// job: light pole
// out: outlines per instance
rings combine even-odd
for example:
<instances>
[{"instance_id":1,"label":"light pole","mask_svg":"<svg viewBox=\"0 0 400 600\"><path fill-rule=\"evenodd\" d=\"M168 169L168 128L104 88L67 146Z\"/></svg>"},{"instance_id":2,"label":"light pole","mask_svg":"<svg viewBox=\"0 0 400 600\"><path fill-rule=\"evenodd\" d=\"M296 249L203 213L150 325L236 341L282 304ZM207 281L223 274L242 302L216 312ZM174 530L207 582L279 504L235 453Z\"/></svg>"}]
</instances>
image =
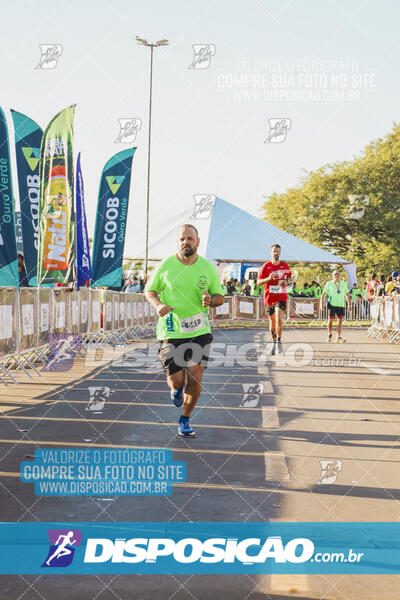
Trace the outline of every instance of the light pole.
<instances>
[{"instance_id":1,"label":"light pole","mask_svg":"<svg viewBox=\"0 0 400 600\"><path fill-rule=\"evenodd\" d=\"M148 260L149 238L149 203L150 181L150 162L151 156L150 152L151 148L151 131L152 109L152 87L153 65L153 49L156 47L168 45L168 40L164 39L158 41L154 43L151 43L146 40L136 36L137 42L145 46L150 47L151 51L150 72L150 82L149 105L149 118L148 141L148 165L147 188L146 215L146 232L145 255L145 264L144 269L145 277L145 281L147 281L148 269Z\"/></svg>"}]
</instances>

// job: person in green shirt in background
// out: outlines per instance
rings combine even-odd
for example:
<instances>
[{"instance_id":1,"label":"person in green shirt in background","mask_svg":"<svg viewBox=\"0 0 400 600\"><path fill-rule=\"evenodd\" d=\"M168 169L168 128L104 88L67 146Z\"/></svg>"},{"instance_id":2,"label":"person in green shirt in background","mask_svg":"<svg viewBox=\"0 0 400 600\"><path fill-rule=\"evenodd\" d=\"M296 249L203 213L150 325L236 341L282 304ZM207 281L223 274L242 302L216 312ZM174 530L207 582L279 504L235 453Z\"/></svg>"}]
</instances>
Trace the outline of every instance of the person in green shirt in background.
<instances>
[{"instance_id":1,"label":"person in green shirt in background","mask_svg":"<svg viewBox=\"0 0 400 600\"><path fill-rule=\"evenodd\" d=\"M185 224L178 231L178 252L163 261L146 286L145 292L147 300L152 304L158 313L157 336L159 343L159 356L166 375L172 401L178 407L183 406L178 426L178 434L182 436L194 436L195 434L189 423L189 418L200 396L203 373L206 367L211 346L212 336L208 317L209 307L216 307L222 305L224 301L223 290L215 266L197 253L200 240L197 229L192 224Z\"/></svg>"},{"instance_id":2,"label":"person in green shirt in background","mask_svg":"<svg viewBox=\"0 0 400 600\"><path fill-rule=\"evenodd\" d=\"M336 343L342 343L346 341L341 336L343 320L345 313L346 301L349 308L351 307L351 300L347 283L343 280L341 280L341 275L339 270L335 270L333 273L333 280L327 282L324 287L320 300L320 307L322 311L325 297L326 295L328 299L328 342L331 342L332 338L333 322L336 315L337 319L337 336Z\"/></svg>"},{"instance_id":3,"label":"person in green shirt in background","mask_svg":"<svg viewBox=\"0 0 400 600\"><path fill-rule=\"evenodd\" d=\"M224 294L224 295L228 295L228 289L226 279L223 279L222 284L221 284Z\"/></svg>"},{"instance_id":4,"label":"person in green shirt in background","mask_svg":"<svg viewBox=\"0 0 400 600\"><path fill-rule=\"evenodd\" d=\"M293 296L300 296L300 289L297 285L296 281L295 280L291 280L291 281L288 287L287 286L287 291L288 295Z\"/></svg>"},{"instance_id":5,"label":"person in green shirt in background","mask_svg":"<svg viewBox=\"0 0 400 600\"><path fill-rule=\"evenodd\" d=\"M241 282L236 279L234 280L235 284L235 293L239 295L243 294L242 293L242 286Z\"/></svg>"},{"instance_id":6,"label":"person in green shirt in background","mask_svg":"<svg viewBox=\"0 0 400 600\"><path fill-rule=\"evenodd\" d=\"M314 297L318 299L321 297L322 293L322 289L319 283L317 282L315 282L314 291Z\"/></svg>"},{"instance_id":7,"label":"person in green shirt in background","mask_svg":"<svg viewBox=\"0 0 400 600\"><path fill-rule=\"evenodd\" d=\"M352 302L356 302L357 301L357 297L361 296L361 289L356 285L358 284L354 283L350 292Z\"/></svg>"},{"instance_id":8,"label":"person in green shirt in background","mask_svg":"<svg viewBox=\"0 0 400 600\"><path fill-rule=\"evenodd\" d=\"M301 296L306 297L310 297L311 295L309 289L308 283L304 283L303 287L300 292Z\"/></svg>"}]
</instances>

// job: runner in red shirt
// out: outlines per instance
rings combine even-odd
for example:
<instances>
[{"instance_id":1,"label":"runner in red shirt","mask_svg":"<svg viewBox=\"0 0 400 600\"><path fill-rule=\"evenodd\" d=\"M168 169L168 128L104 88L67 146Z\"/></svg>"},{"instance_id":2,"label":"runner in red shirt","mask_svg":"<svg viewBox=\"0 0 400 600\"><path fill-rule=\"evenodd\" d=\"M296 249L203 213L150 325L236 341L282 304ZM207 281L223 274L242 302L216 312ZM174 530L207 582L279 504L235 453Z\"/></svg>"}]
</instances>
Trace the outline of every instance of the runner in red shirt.
<instances>
[{"instance_id":1,"label":"runner in red shirt","mask_svg":"<svg viewBox=\"0 0 400 600\"><path fill-rule=\"evenodd\" d=\"M280 261L280 256L281 248L279 244L271 244L271 261L266 262L261 268L257 281L257 285L264 285L264 304L266 307L266 313L269 317L269 326L273 341L273 345L270 354L274 355L277 351L278 355L283 353L281 338L282 333L283 311L286 311L287 297L286 285L291 276L290 267L284 262Z\"/></svg>"}]
</instances>

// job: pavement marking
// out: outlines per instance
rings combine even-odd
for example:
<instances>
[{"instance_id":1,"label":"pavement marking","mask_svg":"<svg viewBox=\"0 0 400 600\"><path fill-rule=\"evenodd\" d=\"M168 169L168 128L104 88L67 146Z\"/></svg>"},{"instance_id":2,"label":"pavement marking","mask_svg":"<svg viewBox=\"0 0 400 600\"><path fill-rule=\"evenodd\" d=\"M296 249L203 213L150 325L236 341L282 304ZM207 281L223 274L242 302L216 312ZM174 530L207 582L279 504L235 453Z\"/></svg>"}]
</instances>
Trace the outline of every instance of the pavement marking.
<instances>
[{"instance_id":1,"label":"pavement marking","mask_svg":"<svg viewBox=\"0 0 400 600\"><path fill-rule=\"evenodd\" d=\"M284 482L290 480L290 477L286 461L285 453L281 452L264 452L265 466L265 481L279 481Z\"/></svg>"},{"instance_id":2,"label":"pavement marking","mask_svg":"<svg viewBox=\"0 0 400 600\"><path fill-rule=\"evenodd\" d=\"M203 379L201 383L205 386L215 386L217 385L221 387L230 386L238 386L243 387L242 382L227 381L219 382L208 381ZM142 378L137 379L121 378L114 378L121 383L126 382L128 383L133 382L139 382L143 383L147 382L164 384L163 380L146 379ZM273 388L271 380L259 380L256 382L264 385L264 393L273 393ZM105 378L94 378L90 381L95 383L106 382L109 384L114 380L110 377ZM87 389L86 387L71 386L76 390ZM164 387L161 389L148 389L145 391L164 391ZM130 390L131 388L127 386L126 388L118 388L124 390ZM215 393L229 393L227 392L219 391ZM246 381L245 377L242 377L242 380ZM206 391L201 393L207 393Z\"/></svg>"},{"instance_id":3,"label":"pavement marking","mask_svg":"<svg viewBox=\"0 0 400 600\"><path fill-rule=\"evenodd\" d=\"M44 421L70 422L91 423L105 423L124 424L170 426L177 427L177 422L153 421L133 420L111 419L91 418L87 418L84 415L80 418L71 418L45 417L35 416L13 415L0 415L0 420L33 420L37 422ZM212 428L249 431L263 431L263 427L232 426L226 425L218 425L200 424L196 423L196 428Z\"/></svg>"},{"instance_id":4,"label":"pavement marking","mask_svg":"<svg viewBox=\"0 0 400 600\"><path fill-rule=\"evenodd\" d=\"M110 387L111 392L116 392L120 391L130 393L150 393L154 394L163 393L167 394L169 391L162 389L156 389L156 390L149 388L139 389L141 388L134 388L126 386L127 387L121 388ZM207 395L218 396L224 395L231 396L239 396L243 398L244 392L228 392L220 391L214 392L202 390L201 396ZM56 395L64 394L65 391L51 392L44 397L39 399L42 400L52 399L51 398ZM87 391L87 387L83 388L74 387L66 391ZM272 384L270 384L271 388L271 392L266 392L264 387L263 394L273 393Z\"/></svg>"},{"instance_id":5,"label":"pavement marking","mask_svg":"<svg viewBox=\"0 0 400 600\"><path fill-rule=\"evenodd\" d=\"M252 487L224 484L199 483L187 482L175 482L171 485L178 487L191 488L200 488L209 489L239 491L248 491L253 492L266 493L271 494L277 491L266 488ZM20 478L20 472L12 472L0 471L0 477ZM34 483L34 479L30 482L23 482L26 483Z\"/></svg>"},{"instance_id":6,"label":"pavement marking","mask_svg":"<svg viewBox=\"0 0 400 600\"><path fill-rule=\"evenodd\" d=\"M138 406L154 406L168 408L172 409L176 411L176 407L169 400L163 403L147 402L118 401L112 400L108 400L105 406L119 405ZM196 405L196 410L204 409L225 410L229 411L233 410L244 411L261 411L262 407L246 407L237 406L233 407L227 406L200 405ZM60 399L58 400L52 400L47 403L47 406L61 404L81 404L88 405L88 400L76 400ZM16 410L20 408L26 408L25 404L32 404L36 406L39 402L24 402L24 405L12 406L0 406L0 413L3 410ZM1 399L0 403L13 404L13 401ZM311 419L315 417L310 417Z\"/></svg>"},{"instance_id":7,"label":"pavement marking","mask_svg":"<svg viewBox=\"0 0 400 600\"><path fill-rule=\"evenodd\" d=\"M283 592L290 593L309 592L310 590L309 579L306 574L272 574L270 580L270 592ZM270 523L291 522L289 523L297 522L297 519L279 518L275 518L269 521Z\"/></svg>"},{"instance_id":8,"label":"pavement marking","mask_svg":"<svg viewBox=\"0 0 400 600\"><path fill-rule=\"evenodd\" d=\"M362 365L362 366L367 368L369 370L383 376L388 375L393 371L389 370L386 370L371 364L364 361Z\"/></svg>"},{"instance_id":9,"label":"pavement marking","mask_svg":"<svg viewBox=\"0 0 400 600\"><path fill-rule=\"evenodd\" d=\"M108 442L101 443L89 442L63 441L39 440L0 439L0 444L13 444L53 446L65 448L75 447L94 448L106 448L148 450L152 450L156 446L145 446L129 444L112 444ZM163 450L171 450L177 452L189 453L220 454L232 456L234 455L243 456L263 457L265 452L229 450L221 450L193 448L172 447L170 446L161 448ZM188 438L194 442L197 438ZM184 437L186 444L189 440Z\"/></svg>"},{"instance_id":10,"label":"pavement marking","mask_svg":"<svg viewBox=\"0 0 400 600\"><path fill-rule=\"evenodd\" d=\"M262 427L267 429L272 428L279 428L280 423L279 422L278 410L276 406L262 406Z\"/></svg>"}]
</instances>

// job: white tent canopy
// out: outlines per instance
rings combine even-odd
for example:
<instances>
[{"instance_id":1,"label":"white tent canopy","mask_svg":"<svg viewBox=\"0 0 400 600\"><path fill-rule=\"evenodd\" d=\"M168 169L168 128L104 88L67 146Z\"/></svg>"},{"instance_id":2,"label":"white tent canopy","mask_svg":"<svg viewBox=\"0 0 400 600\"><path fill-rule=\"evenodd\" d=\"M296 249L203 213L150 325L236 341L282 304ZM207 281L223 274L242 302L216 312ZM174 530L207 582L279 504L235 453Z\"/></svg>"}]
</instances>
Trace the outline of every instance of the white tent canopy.
<instances>
[{"instance_id":1,"label":"white tent canopy","mask_svg":"<svg viewBox=\"0 0 400 600\"><path fill-rule=\"evenodd\" d=\"M163 224L164 232L156 239L150 237L149 252L149 260L161 260L175 253L176 249L177 231L180 225L187 223L193 224L199 231L200 241L199 254L212 261L235 262L264 262L269 256L269 248L272 243L278 243L281 247L281 259L288 262L311 263L326 263L348 265L350 262L310 244L278 228L219 198L203 196L205 202L199 202L194 209L192 208L175 215ZM135 258L144 258L144 248L135 248L129 253Z\"/></svg>"}]
</instances>

